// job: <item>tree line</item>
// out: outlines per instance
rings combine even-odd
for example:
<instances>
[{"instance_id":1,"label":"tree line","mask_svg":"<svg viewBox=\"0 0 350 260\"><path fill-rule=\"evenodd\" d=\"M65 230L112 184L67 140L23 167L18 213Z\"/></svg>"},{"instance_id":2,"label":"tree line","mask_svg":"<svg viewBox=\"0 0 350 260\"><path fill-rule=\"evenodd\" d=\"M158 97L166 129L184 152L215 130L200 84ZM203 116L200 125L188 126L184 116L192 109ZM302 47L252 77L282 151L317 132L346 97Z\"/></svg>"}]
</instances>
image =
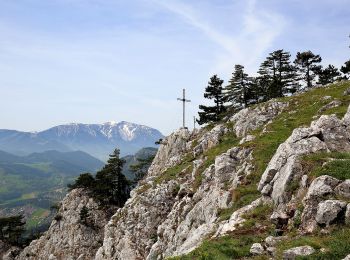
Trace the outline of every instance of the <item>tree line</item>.
<instances>
[{"instance_id":1,"label":"tree line","mask_svg":"<svg viewBox=\"0 0 350 260\"><path fill-rule=\"evenodd\" d=\"M350 60L346 61L340 70L331 64L326 67L320 65L322 60L321 56L310 51L298 52L293 62L291 60L291 54L287 51L281 49L270 53L261 64L256 77L250 76L246 73L243 65L238 64L234 66L234 70L228 84L224 86L224 81L216 75L212 76L205 90L204 97L214 101L214 106L199 105L199 119L196 120L200 125L218 121L222 118L226 111L236 112L251 105L266 101L275 98L292 95L297 92L313 88L316 85L326 85L341 80L348 80L350 77Z\"/></svg>"},{"instance_id":2,"label":"tree line","mask_svg":"<svg viewBox=\"0 0 350 260\"><path fill-rule=\"evenodd\" d=\"M120 158L120 149L115 149L113 153L110 155L106 165L94 176L90 173L83 173L77 178L73 184L69 184L68 187L71 190L77 188L82 188L88 191L90 196L94 198L102 206L114 205L119 207L123 206L128 198L129 198L131 189L145 176L149 167L153 160L154 156L150 156L146 158L137 158L137 162L129 167L135 174L135 179L132 181L128 180L122 172L125 161ZM80 213L82 219L84 223L89 215L88 210L85 206Z\"/></svg>"}]
</instances>

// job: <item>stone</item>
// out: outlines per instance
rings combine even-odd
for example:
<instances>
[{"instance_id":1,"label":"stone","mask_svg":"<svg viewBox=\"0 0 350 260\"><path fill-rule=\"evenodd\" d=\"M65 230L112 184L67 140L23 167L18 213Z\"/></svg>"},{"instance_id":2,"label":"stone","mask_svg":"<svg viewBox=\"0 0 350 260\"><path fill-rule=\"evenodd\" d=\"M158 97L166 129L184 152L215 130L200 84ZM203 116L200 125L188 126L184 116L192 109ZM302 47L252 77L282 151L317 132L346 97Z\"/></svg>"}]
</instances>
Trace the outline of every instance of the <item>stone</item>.
<instances>
[{"instance_id":1,"label":"stone","mask_svg":"<svg viewBox=\"0 0 350 260\"><path fill-rule=\"evenodd\" d=\"M350 254L348 255L344 258L341 260L350 260ZM350 94L350 89L349 92Z\"/></svg>"},{"instance_id":2,"label":"stone","mask_svg":"<svg viewBox=\"0 0 350 260\"><path fill-rule=\"evenodd\" d=\"M344 96L350 95L350 88L346 89L343 93Z\"/></svg>"},{"instance_id":3,"label":"stone","mask_svg":"<svg viewBox=\"0 0 350 260\"><path fill-rule=\"evenodd\" d=\"M194 157L197 157L204 152L218 144L220 142L220 138L225 134L229 132L229 130L225 125L221 124L219 124L212 129L208 132L204 133L202 137L198 140L198 144L193 148L193 153Z\"/></svg>"},{"instance_id":4,"label":"stone","mask_svg":"<svg viewBox=\"0 0 350 260\"><path fill-rule=\"evenodd\" d=\"M275 247L277 243L281 242L282 241L287 239L289 237L285 236L281 236L277 237L272 236L268 236L265 240L266 245L269 247Z\"/></svg>"},{"instance_id":5,"label":"stone","mask_svg":"<svg viewBox=\"0 0 350 260\"><path fill-rule=\"evenodd\" d=\"M160 173L158 172L163 172L167 169L177 164L181 161L182 157L187 151L187 142L189 141L190 135L189 130L181 128L165 138L160 146L156 155L148 171L148 176L153 176Z\"/></svg>"},{"instance_id":6,"label":"stone","mask_svg":"<svg viewBox=\"0 0 350 260\"><path fill-rule=\"evenodd\" d=\"M346 209L345 216L345 222L346 224L350 224L350 204L348 204Z\"/></svg>"},{"instance_id":7,"label":"stone","mask_svg":"<svg viewBox=\"0 0 350 260\"><path fill-rule=\"evenodd\" d=\"M212 237L217 237L225 235L237 229L238 226L245 222L245 220L243 216L253 210L260 205L265 204L269 204L271 203L269 199L267 198L260 197L251 203L233 212L229 220L221 222L214 236Z\"/></svg>"},{"instance_id":8,"label":"stone","mask_svg":"<svg viewBox=\"0 0 350 260\"><path fill-rule=\"evenodd\" d=\"M259 255L263 254L265 250L263 246L262 247L261 243L254 243L251 247L250 249L250 253L254 255Z\"/></svg>"},{"instance_id":9,"label":"stone","mask_svg":"<svg viewBox=\"0 0 350 260\"><path fill-rule=\"evenodd\" d=\"M342 102L338 100L334 100L332 101L319 109L318 113L320 114L326 111L326 110L340 106L342 103Z\"/></svg>"},{"instance_id":10,"label":"stone","mask_svg":"<svg viewBox=\"0 0 350 260\"><path fill-rule=\"evenodd\" d=\"M253 141L256 137L253 135L248 135L246 136L240 140L239 144L243 144L244 143Z\"/></svg>"},{"instance_id":11,"label":"stone","mask_svg":"<svg viewBox=\"0 0 350 260\"><path fill-rule=\"evenodd\" d=\"M11 248L6 251L3 255L1 259L4 260L15 260L18 255L20 254L21 250L19 247L12 246Z\"/></svg>"},{"instance_id":12,"label":"stone","mask_svg":"<svg viewBox=\"0 0 350 260\"><path fill-rule=\"evenodd\" d=\"M335 193L340 196L345 198L350 199L350 180L345 180L345 181L338 185L335 189Z\"/></svg>"},{"instance_id":13,"label":"stone","mask_svg":"<svg viewBox=\"0 0 350 260\"><path fill-rule=\"evenodd\" d=\"M327 226L331 224L339 218L341 213L345 213L346 207L347 204L345 202L337 200L328 200L321 202L318 206L316 218L317 223L319 224L323 224Z\"/></svg>"},{"instance_id":14,"label":"stone","mask_svg":"<svg viewBox=\"0 0 350 260\"><path fill-rule=\"evenodd\" d=\"M339 180L333 177L327 175L323 175L323 176L318 177L314 180L312 182L305 197L305 200L314 199L320 200L321 199L329 195L335 194L334 193L335 189L340 182Z\"/></svg>"},{"instance_id":15,"label":"stone","mask_svg":"<svg viewBox=\"0 0 350 260\"><path fill-rule=\"evenodd\" d=\"M273 257L275 256L277 250L276 247L267 247L266 249L267 253Z\"/></svg>"},{"instance_id":16,"label":"stone","mask_svg":"<svg viewBox=\"0 0 350 260\"><path fill-rule=\"evenodd\" d=\"M286 260L293 260L297 258L295 257L302 256L308 256L314 253L315 251L315 249L313 247L309 246L299 246L301 247L297 247L286 250L283 253L283 259Z\"/></svg>"}]
</instances>

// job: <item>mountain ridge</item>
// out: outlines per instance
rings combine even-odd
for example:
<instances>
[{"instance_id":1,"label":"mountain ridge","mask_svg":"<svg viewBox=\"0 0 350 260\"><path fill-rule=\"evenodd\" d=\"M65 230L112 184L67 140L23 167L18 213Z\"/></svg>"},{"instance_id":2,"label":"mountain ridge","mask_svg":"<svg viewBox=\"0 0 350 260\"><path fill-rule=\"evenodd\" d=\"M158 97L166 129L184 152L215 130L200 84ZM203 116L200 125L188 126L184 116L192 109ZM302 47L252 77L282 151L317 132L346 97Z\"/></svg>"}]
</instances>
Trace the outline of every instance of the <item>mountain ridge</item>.
<instances>
[{"instance_id":1,"label":"mountain ridge","mask_svg":"<svg viewBox=\"0 0 350 260\"><path fill-rule=\"evenodd\" d=\"M155 142L164 136L159 130L143 125L132 123L126 121L116 122L111 121L101 124L72 123L55 126L39 132L23 132L16 130L0 129L0 149L7 152L18 155L27 155L34 152L41 152L49 150L55 150L65 152L80 150L85 152L101 160L106 160L111 152L117 147L121 150L121 156L133 154L143 147L156 147Z\"/></svg>"}]
</instances>

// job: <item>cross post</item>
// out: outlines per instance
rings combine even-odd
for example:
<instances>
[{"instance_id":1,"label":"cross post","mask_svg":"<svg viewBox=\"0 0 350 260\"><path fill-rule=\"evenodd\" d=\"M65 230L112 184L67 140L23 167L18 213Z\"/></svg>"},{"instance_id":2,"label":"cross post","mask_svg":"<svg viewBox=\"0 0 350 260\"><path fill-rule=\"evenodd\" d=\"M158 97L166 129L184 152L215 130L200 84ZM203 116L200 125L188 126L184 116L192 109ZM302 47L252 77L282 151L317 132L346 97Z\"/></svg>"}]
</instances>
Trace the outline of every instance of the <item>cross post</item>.
<instances>
[{"instance_id":1,"label":"cross post","mask_svg":"<svg viewBox=\"0 0 350 260\"><path fill-rule=\"evenodd\" d=\"M182 98L178 98L176 99L183 102L183 128L187 128L185 126L185 103L187 102L191 102L191 101L186 99L185 93L185 89L183 89L183 96Z\"/></svg>"}]
</instances>

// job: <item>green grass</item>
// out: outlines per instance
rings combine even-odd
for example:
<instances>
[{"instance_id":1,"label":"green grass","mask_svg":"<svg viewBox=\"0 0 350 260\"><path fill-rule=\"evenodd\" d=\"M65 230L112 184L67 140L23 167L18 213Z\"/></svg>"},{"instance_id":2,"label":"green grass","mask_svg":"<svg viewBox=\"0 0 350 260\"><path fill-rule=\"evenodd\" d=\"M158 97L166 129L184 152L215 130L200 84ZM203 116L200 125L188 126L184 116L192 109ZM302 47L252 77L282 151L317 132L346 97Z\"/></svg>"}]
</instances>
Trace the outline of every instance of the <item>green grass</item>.
<instances>
[{"instance_id":1,"label":"green grass","mask_svg":"<svg viewBox=\"0 0 350 260\"><path fill-rule=\"evenodd\" d=\"M261 240L261 238L257 235L242 235L238 238L236 238L231 236L227 236L216 239L208 240L204 241L201 246L196 249L187 255L169 258L167 259L176 260L225 260L241 258L249 256L249 251L252 244Z\"/></svg>"},{"instance_id":2,"label":"green grass","mask_svg":"<svg viewBox=\"0 0 350 260\"><path fill-rule=\"evenodd\" d=\"M306 259L310 260L317 259L323 260L330 259L342 259L350 253L350 235L349 237L350 230L350 226L341 226L331 231L329 235L316 234L314 235L304 235L298 238L291 238L286 241L280 242L277 247L277 259L282 259L283 251L294 247L307 245L311 246L317 250L314 254L306 257L299 257L296 259ZM323 248L327 251L323 253L319 249Z\"/></svg>"},{"instance_id":3,"label":"green grass","mask_svg":"<svg viewBox=\"0 0 350 260\"><path fill-rule=\"evenodd\" d=\"M29 167L33 169L36 169L46 173L48 173L53 170L51 168L51 163L16 163L19 165L23 165Z\"/></svg>"},{"instance_id":4,"label":"green grass","mask_svg":"<svg viewBox=\"0 0 350 260\"><path fill-rule=\"evenodd\" d=\"M253 228L257 226L257 224L266 226L270 228L271 226L270 215L272 214L273 210L272 206L270 205L260 205L248 213L247 213L242 216L242 217L247 220L243 223L243 228Z\"/></svg>"},{"instance_id":5,"label":"green grass","mask_svg":"<svg viewBox=\"0 0 350 260\"><path fill-rule=\"evenodd\" d=\"M192 167L192 162L194 159L192 155L193 154L188 153L182 160L181 163L178 164L168 169L163 173L156 178L155 181L156 184L160 184L160 183L175 179L180 176L181 172L182 174L186 174L192 172L193 166ZM185 169L185 173L184 171Z\"/></svg>"},{"instance_id":6,"label":"green grass","mask_svg":"<svg viewBox=\"0 0 350 260\"><path fill-rule=\"evenodd\" d=\"M232 199L233 203L231 207L230 208L222 209L219 212L219 219L221 220L225 220L229 219L233 212L242 207L249 204L255 200L260 196L260 192L257 190L256 185L252 184L248 185L241 185L232 191Z\"/></svg>"},{"instance_id":7,"label":"green grass","mask_svg":"<svg viewBox=\"0 0 350 260\"><path fill-rule=\"evenodd\" d=\"M27 229L39 226L40 222L46 218L50 213L50 211L46 209L41 208L37 208L39 209L36 209L28 220L27 219L26 225Z\"/></svg>"},{"instance_id":8,"label":"green grass","mask_svg":"<svg viewBox=\"0 0 350 260\"><path fill-rule=\"evenodd\" d=\"M304 156L302 159L303 168L307 171L309 176L311 176L315 178L324 175L328 175L338 179L343 180L350 179L350 153L331 152L333 153L321 153Z\"/></svg>"}]
</instances>

